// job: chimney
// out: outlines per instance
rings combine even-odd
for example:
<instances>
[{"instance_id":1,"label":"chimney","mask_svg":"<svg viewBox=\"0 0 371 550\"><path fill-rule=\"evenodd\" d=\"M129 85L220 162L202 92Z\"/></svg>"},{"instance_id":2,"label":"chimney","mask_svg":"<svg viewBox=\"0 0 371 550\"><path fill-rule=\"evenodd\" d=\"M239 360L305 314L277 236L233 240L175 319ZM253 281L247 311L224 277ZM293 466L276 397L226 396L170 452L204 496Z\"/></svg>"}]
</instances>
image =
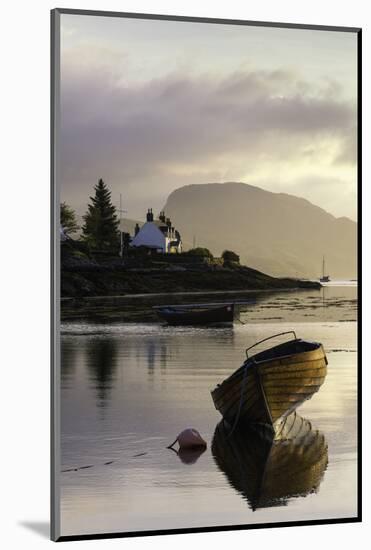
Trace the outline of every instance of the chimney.
<instances>
[{"instance_id":1,"label":"chimney","mask_svg":"<svg viewBox=\"0 0 371 550\"><path fill-rule=\"evenodd\" d=\"M147 222L153 222L153 216L152 209L148 209L146 217Z\"/></svg>"},{"instance_id":2,"label":"chimney","mask_svg":"<svg viewBox=\"0 0 371 550\"><path fill-rule=\"evenodd\" d=\"M170 218L166 218L166 224L169 229L171 228L171 222Z\"/></svg>"},{"instance_id":3,"label":"chimney","mask_svg":"<svg viewBox=\"0 0 371 550\"><path fill-rule=\"evenodd\" d=\"M136 223L135 230L135 236L139 233L140 229L139 225L140 224Z\"/></svg>"},{"instance_id":4,"label":"chimney","mask_svg":"<svg viewBox=\"0 0 371 550\"><path fill-rule=\"evenodd\" d=\"M161 211L159 216L159 220L164 223L165 223L166 220L164 211Z\"/></svg>"}]
</instances>

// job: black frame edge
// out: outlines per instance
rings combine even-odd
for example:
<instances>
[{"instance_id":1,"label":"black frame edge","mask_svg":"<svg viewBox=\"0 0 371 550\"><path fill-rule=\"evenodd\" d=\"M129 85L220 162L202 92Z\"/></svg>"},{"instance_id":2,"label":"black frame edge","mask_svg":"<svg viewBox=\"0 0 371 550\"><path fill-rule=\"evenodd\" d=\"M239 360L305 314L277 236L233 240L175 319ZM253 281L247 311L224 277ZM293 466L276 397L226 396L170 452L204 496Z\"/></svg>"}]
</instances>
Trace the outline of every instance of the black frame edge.
<instances>
[{"instance_id":1,"label":"black frame edge","mask_svg":"<svg viewBox=\"0 0 371 550\"><path fill-rule=\"evenodd\" d=\"M60 534L60 506L59 481L57 475L57 466L60 460L59 429L60 412L59 407L59 380L58 376L59 356L58 336L59 332L59 308L58 304L59 294L59 235L58 231L59 225L59 196L56 175L57 151L58 100L57 95L59 88L58 84L59 66L59 40L60 16L58 10L50 10L50 62L51 66L50 93L50 207L51 211L50 228L51 239L50 246L50 295L51 299L50 310L51 341L50 350L50 377L51 381L50 394L50 455L51 459L50 478L50 539L54 541L59 540Z\"/></svg>"},{"instance_id":2,"label":"black frame edge","mask_svg":"<svg viewBox=\"0 0 371 550\"><path fill-rule=\"evenodd\" d=\"M55 65L54 61L55 55L54 41L55 31L55 12L53 9L50 14L50 114L50 260L51 264L50 285L50 328L51 332L50 345L50 378L51 382L50 391L50 461L51 465L50 470L50 538L56 541L56 534L54 530L55 524L55 503L56 499L54 483L54 469L55 460L54 437L54 426L55 418L53 393L55 380L54 377L54 336L55 332L54 313L54 294L55 290L54 281L54 253L55 247L54 243L55 239L54 230L54 152L54 101L55 91L54 87L55 77Z\"/></svg>"},{"instance_id":3,"label":"black frame edge","mask_svg":"<svg viewBox=\"0 0 371 550\"><path fill-rule=\"evenodd\" d=\"M358 289L357 304L358 313L357 332L357 374L358 378L357 383L357 473L357 489L358 497L357 502L358 516L362 522L362 415L362 312L362 287L363 283L362 272L362 29L359 29L357 35L357 267Z\"/></svg>"},{"instance_id":4,"label":"black frame edge","mask_svg":"<svg viewBox=\"0 0 371 550\"><path fill-rule=\"evenodd\" d=\"M275 528L300 527L322 525L344 524L355 523L359 523L362 521L357 517L352 518L341 518L318 520L292 521L275 523L275 522L244 525L232 525L212 527L208 527L179 529L157 530L109 533L104 533L81 535L65 535L58 538L55 542L62 542L88 540L141 537L158 536L180 534L192 534L216 532L245 531L260 529Z\"/></svg>"}]
</instances>

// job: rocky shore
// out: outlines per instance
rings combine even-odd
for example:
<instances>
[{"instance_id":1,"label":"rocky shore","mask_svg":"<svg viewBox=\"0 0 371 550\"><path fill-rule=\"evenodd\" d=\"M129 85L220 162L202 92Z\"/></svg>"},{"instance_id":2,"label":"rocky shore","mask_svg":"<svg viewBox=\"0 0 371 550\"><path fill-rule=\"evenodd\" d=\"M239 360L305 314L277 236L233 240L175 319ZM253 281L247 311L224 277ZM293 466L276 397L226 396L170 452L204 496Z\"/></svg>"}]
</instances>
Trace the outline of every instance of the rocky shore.
<instances>
[{"instance_id":1,"label":"rocky shore","mask_svg":"<svg viewBox=\"0 0 371 550\"><path fill-rule=\"evenodd\" d=\"M71 319L85 317L115 317L119 315L121 320L152 320L156 317L151 306L166 303L187 303L211 301L242 300L250 300L252 292L255 296L259 292L305 289L320 289L320 283L290 278L276 278L245 266L234 264L222 265L218 263L179 257L171 259L164 257L127 261L117 258L92 259L69 249L63 249L61 260L61 309L62 319Z\"/></svg>"},{"instance_id":2,"label":"rocky shore","mask_svg":"<svg viewBox=\"0 0 371 550\"><path fill-rule=\"evenodd\" d=\"M155 261L123 263L121 259L114 258L98 261L75 257L62 258L61 267L61 297L112 296L134 294L184 292L200 291L205 292L211 291L264 290L303 288L308 289L320 288L320 283L290 278L279 278L273 277L248 267L237 264L222 265L200 261L198 262L169 263L166 258L161 261Z\"/></svg>"}]
</instances>

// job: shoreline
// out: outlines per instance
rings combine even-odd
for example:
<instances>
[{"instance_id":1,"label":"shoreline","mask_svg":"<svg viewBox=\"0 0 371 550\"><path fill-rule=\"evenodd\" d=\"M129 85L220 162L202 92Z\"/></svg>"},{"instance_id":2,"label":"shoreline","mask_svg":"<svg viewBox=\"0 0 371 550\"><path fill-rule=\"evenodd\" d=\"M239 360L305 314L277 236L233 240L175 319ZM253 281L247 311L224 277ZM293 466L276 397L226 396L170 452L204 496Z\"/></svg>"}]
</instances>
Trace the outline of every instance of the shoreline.
<instances>
[{"instance_id":1,"label":"shoreline","mask_svg":"<svg viewBox=\"0 0 371 550\"><path fill-rule=\"evenodd\" d=\"M159 319L152 306L200 303L204 303L209 296L216 302L225 303L227 295L231 302L242 305L257 302L260 296L265 296L269 294L286 293L311 290L319 292L320 288L286 287L287 288L257 289L214 291L199 291L156 293L146 293L110 296L65 297L61 299L61 321L78 320L86 320L113 321L118 320L126 322L145 322ZM218 301L218 297L223 298Z\"/></svg>"},{"instance_id":2,"label":"shoreline","mask_svg":"<svg viewBox=\"0 0 371 550\"><path fill-rule=\"evenodd\" d=\"M222 291L218 290L202 291L188 291L153 293L124 294L120 295L103 296L66 297L60 297L61 302L74 300L72 301L97 301L115 299L127 299L150 298L168 296L191 296L218 295L247 294L277 292L307 291L310 290L321 290L322 284L320 288L312 287L307 288L303 287L281 288L257 289L235 290L228 290Z\"/></svg>"}]
</instances>

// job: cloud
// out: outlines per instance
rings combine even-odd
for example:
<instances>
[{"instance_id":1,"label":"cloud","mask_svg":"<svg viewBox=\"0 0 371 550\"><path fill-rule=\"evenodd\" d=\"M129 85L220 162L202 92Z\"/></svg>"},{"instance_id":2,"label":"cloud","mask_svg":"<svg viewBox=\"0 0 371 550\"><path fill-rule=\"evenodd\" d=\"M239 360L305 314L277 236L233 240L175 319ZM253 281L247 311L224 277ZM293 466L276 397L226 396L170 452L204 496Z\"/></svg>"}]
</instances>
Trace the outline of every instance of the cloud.
<instances>
[{"instance_id":1,"label":"cloud","mask_svg":"<svg viewBox=\"0 0 371 550\"><path fill-rule=\"evenodd\" d=\"M343 139L340 146L340 150L338 155L334 159L334 164L345 165L356 165L357 159L357 134L356 127L353 127L349 132Z\"/></svg>"},{"instance_id":2,"label":"cloud","mask_svg":"<svg viewBox=\"0 0 371 550\"><path fill-rule=\"evenodd\" d=\"M206 74L189 76L173 73L161 78L129 85L125 81L125 58L121 57L113 70L103 64L82 63L81 67L69 58L62 66L61 107L62 123L61 146L61 174L63 193L77 204L82 203L99 177L105 178L114 191L123 190L133 202L138 201L145 193L162 201L170 191L186 183L200 183L228 175L230 179L241 179L245 174L257 175L262 166L273 174L289 165L291 171L315 162L330 171L337 165L354 166L356 133L354 125L356 117L355 106L341 98L339 84L332 82L306 83L291 71L237 71L222 78Z\"/></svg>"}]
</instances>

